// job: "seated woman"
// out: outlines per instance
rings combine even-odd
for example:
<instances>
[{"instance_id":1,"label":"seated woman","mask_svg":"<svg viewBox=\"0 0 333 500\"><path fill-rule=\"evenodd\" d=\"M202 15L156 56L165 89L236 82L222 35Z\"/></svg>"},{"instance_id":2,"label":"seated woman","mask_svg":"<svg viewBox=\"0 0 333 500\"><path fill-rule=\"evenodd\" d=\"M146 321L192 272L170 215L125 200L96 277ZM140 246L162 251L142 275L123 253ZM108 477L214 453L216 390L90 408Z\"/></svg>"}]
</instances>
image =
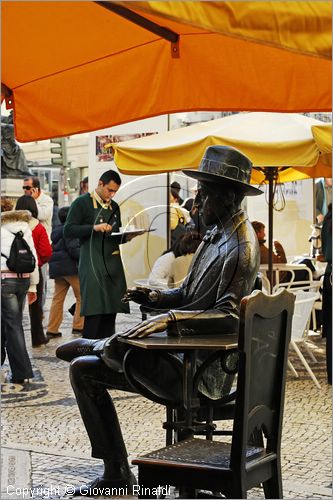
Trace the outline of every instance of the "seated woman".
<instances>
[{"instance_id":1,"label":"seated woman","mask_svg":"<svg viewBox=\"0 0 333 500\"><path fill-rule=\"evenodd\" d=\"M148 279L150 284L160 284L162 283L169 286L169 280L171 279L171 275L174 263L176 259L189 253L194 253L201 240L201 236L196 232L190 231L181 235L169 249L164 252L155 262L152 268ZM188 264L184 273L182 273L183 279L185 278L191 259L187 257ZM190 242L194 242L198 241L195 250L193 244L189 247ZM177 264L177 268L184 268L184 265ZM180 273L177 270L177 275Z\"/></svg>"},{"instance_id":2,"label":"seated woman","mask_svg":"<svg viewBox=\"0 0 333 500\"><path fill-rule=\"evenodd\" d=\"M269 248L265 245L266 239L265 225L261 222L257 221L252 221L252 225L258 239L260 254L260 264L268 264L269 258ZM285 251L281 243L276 240L273 240L273 245L272 262L276 264L287 264L287 259ZM294 272L295 276L294 281L307 281L309 278L309 271L299 269ZM287 271L279 271L279 283L288 283L292 278L291 273ZM316 271L310 259L305 258L297 261L294 263L307 265L313 275ZM275 285L275 276L273 281Z\"/></svg>"},{"instance_id":3,"label":"seated woman","mask_svg":"<svg viewBox=\"0 0 333 500\"><path fill-rule=\"evenodd\" d=\"M179 245L184 235L182 234L171 247L164 252L161 256L157 258L152 268L148 279L151 284L163 283L167 284L168 279L171 271L171 267L176 257L180 256L179 249Z\"/></svg>"},{"instance_id":4,"label":"seated woman","mask_svg":"<svg viewBox=\"0 0 333 500\"><path fill-rule=\"evenodd\" d=\"M178 253L180 254L172 261L168 281L168 288L177 288L180 286L187 276L192 259L196 251L202 240L202 236L198 232L192 231L184 234L184 236L180 240Z\"/></svg>"}]
</instances>

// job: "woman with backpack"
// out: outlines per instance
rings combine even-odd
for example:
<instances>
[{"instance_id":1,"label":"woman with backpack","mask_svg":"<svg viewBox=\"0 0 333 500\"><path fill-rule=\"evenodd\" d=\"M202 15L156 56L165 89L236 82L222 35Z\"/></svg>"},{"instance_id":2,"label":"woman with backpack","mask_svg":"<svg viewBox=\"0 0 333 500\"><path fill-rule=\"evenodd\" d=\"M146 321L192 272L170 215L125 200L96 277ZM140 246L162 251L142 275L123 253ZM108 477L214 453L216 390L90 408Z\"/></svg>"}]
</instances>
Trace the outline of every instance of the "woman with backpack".
<instances>
[{"instance_id":1,"label":"woman with backpack","mask_svg":"<svg viewBox=\"0 0 333 500\"><path fill-rule=\"evenodd\" d=\"M39 278L38 274L37 257L30 227L31 214L24 210L12 210L13 206L7 199L3 198L1 202L1 294L1 365L3 365L7 354L11 370L11 383L23 383L25 379L34 377L32 367L26 347L22 319L24 303L28 293L29 304L36 300L36 287ZM16 234L20 231L34 259L31 264L35 266L33 272L23 272L19 274L8 268L8 261L14 255L11 250Z\"/></svg>"},{"instance_id":2,"label":"woman with backpack","mask_svg":"<svg viewBox=\"0 0 333 500\"><path fill-rule=\"evenodd\" d=\"M29 222L29 226L31 230L37 256L39 275L39 282L37 286L37 300L31 304L29 304L29 312L31 328L32 347L39 347L44 344L47 344L49 340L45 335L42 322L43 318L42 298L43 294L43 277L40 267L51 259L52 249L45 227L38 221L38 208L35 200L32 196L24 195L17 200L16 208L22 210L29 210L32 216Z\"/></svg>"}]
</instances>

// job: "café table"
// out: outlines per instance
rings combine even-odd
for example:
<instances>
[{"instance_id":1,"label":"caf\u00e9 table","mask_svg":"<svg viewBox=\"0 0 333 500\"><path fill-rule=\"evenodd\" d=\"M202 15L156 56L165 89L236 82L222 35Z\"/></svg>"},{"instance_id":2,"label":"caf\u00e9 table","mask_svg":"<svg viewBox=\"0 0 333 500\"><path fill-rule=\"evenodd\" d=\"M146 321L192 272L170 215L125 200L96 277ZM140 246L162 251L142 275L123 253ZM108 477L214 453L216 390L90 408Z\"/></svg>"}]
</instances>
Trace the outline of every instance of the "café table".
<instances>
[{"instance_id":1,"label":"caf\u00e9 table","mask_svg":"<svg viewBox=\"0 0 333 500\"><path fill-rule=\"evenodd\" d=\"M144 338L132 338L118 337L118 340L134 347L149 350L162 350L175 353L183 353L183 404L185 416L184 429L191 429L193 424L193 409L198 407L199 403L197 398L193 397L194 387L194 382L196 373L195 368L195 362L197 351L201 350L212 351L213 354L217 351L221 352L221 356L229 354L233 350L237 350L238 344L238 333L218 335L186 336L170 336L165 332L154 334Z\"/></svg>"}]
</instances>

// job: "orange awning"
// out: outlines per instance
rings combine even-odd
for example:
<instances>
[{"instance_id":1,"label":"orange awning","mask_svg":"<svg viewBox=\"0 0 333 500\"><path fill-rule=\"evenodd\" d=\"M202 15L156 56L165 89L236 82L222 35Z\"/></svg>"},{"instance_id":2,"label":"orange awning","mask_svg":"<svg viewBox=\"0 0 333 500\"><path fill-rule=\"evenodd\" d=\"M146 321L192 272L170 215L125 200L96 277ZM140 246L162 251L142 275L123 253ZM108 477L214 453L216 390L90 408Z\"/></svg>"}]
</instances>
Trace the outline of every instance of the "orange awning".
<instances>
[{"instance_id":1,"label":"orange awning","mask_svg":"<svg viewBox=\"0 0 333 500\"><path fill-rule=\"evenodd\" d=\"M209 110L286 111L329 111L331 107L331 5L330 1L266 2L58 2L2 1L2 74L3 92L8 105L14 106L16 139L23 142L95 130L143 118L171 112ZM109 10L115 6L132 10L152 22L153 32ZM160 26L168 29L161 33Z\"/></svg>"}]
</instances>

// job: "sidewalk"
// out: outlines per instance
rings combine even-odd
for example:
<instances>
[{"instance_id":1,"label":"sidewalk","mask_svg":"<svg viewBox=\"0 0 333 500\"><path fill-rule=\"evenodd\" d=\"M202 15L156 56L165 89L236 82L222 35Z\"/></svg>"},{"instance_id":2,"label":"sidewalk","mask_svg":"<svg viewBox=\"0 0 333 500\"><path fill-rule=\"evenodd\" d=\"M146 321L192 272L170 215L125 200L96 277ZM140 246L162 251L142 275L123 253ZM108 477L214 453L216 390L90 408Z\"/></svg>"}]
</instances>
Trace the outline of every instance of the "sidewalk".
<instances>
[{"instance_id":1,"label":"sidewalk","mask_svg":"<svg viewBox=\"0 0 333 500\"><path fill-rule=\"evenodd\" d=\"M31 356L35 377L28 385L15 385L6 382L7 362L2 373L2 418L1 499L32 498L70 498L64 495L66 489L90 480L103 472L100 461L91 458L89 442L68 379L68 364L55 358L55 349L57 345L73 338L71 332L72 318L66 310L75 301L70 294L66 304L61 338L54 339L41 348L31 349L29 322L27 311L24 316L24 324L29 352ZM285 498L331 498L331 418L331 389L326 383L324 341L316 337L315 354L319 362L313 369L322 387L319 391L295 358L295 365L300 374L300 379L295 379L288 370L282 446L282 466ZM163 446L166 434L161 425L165 418L164 408L137 395L114 391L114 398L130 459L137 455ZM118 332L141 320L138 308L131 306L132 315L118 315ZM45 315L47 320L54 281L50 280ZM264 498L262 489L254 489L248 492L248 498ZM19 488L33 488L33 494L23 491Z\"/></svg>"}]
</instances>

